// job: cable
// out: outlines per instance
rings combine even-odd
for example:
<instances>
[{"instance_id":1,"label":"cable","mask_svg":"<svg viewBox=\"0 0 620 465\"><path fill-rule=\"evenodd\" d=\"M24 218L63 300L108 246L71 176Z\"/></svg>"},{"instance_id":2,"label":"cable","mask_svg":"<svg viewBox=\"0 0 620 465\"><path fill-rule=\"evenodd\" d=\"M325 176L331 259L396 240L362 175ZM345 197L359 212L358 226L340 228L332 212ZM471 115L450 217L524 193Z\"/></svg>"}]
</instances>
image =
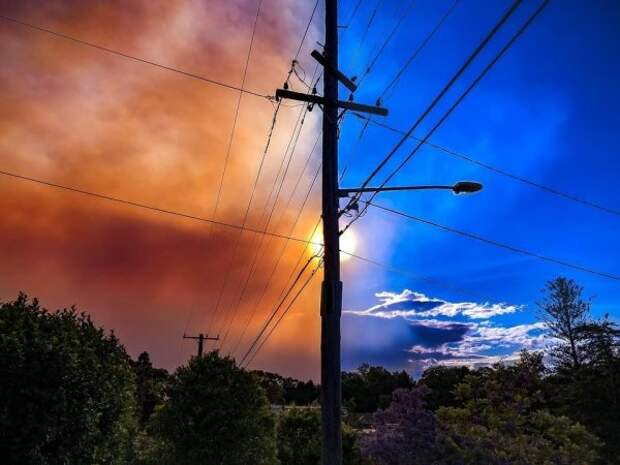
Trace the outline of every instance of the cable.
<instances>
[{"instance_id":1,"label":"cable","mask_svg":"<svg viewBox=\"0 0 620 465\"><path fill-rule=\"evenodd\" d=\"M268 231L263 231L255 228L251 228L197 216L140 203L120 198L72 187L54 183L40 179L0 170L0 175L36 183L43 185L89 196L130 206L184 218L239 230L246 231L261 235L265 235L282 239L288 239L296 242L313 245L321 246L322 244L308 240Z\"/></svg>"},{"instance_id":2,"label":"cable","mask_svg":"<svg viewBox=\"0 0 620 465\"><path fill-rule=\"evenodd\" d=\"M596 270L582 265L576 264L552 257L543 255L521 248L509 245L471 233L447 226L388 207L368 201L361 201L368 205L387 212L397 215L450 232L465 237L472 239L517 253L533 257L538 259L598 276L614 280L620 281L620 276L609 273Z\"/></svg>"},{"instance_id":3,"label":"cable","mask_svg":"<svg viewBox=\"0 0 620 465\"><path fill-rule=\"evenodd\" d=\"M235 352L241 343L250 324L257 310L269 287L277 269L284 255L284 253L289 243L285 241L278 254L278 257L261 292L261 295L251 312L236 343L232 346L231 353ZM298 210L297 214L293 223L289 229L289 235L293 234L308 201L311 193L320 173L321 165L319 165L316 170L303 201ZM317 137L314 145L306 161L304 168L301 172L299 177L287 204L284 208L277 225L273 230L278 230L280 225L293 197L297 190L300 181L304 173L310 159L318 143L319 137ZM258 260L254 260L252 268L245 281L235 307L240 307L253 271ZM260 247L261 253L261 260L268 247L262 248L262 240ZM309 235L312 238L316 229Z\"/></svg>"},{"instance_id":4,"label":"cable","mask_svg":"<svg viewBox=\"0 0 620 465\"><path fill-rule=\"evenodd\" d=\"M243 92L239 92L237 100L230 134L228 139L224 163L220 177L213 209L211 216L216 219L221 199L224 181L227 171L233 142L238 120ZM249 46L247 52L243 70L241 84L242 90L245 84L250 60L258 21L263 1L259 0L258 3L252 27ZM260 175L265 157L271 140L272 128L268 137L266 148L261 159L260 165L246 210L246 214L241 227L245 227L248 213ZM190 322L195 312L196 306L190 310L183 332L187 332ZM280 106L278 105L274 108L273 124L274 126ZM235 242L235 249L237 248L239 240L239 235ZM210 237L212 229L208 230L207 241Z\"/></svg>"},{"instance_id":5,"label":"cable","mask_svg":"<svg viewBox=\"0 0 620 465\"><path fill-rule=\"evenodd\" d=\"M401 78L406 70L413 62L419 54L428 44L433 37L441 28L447 19L454 10L460 0L454 0L452 4L444 14L440 20L414 51L392 80L386 87L382 93L378 98L379 101L382 101L389 90L393 88Z\"/></svg>"},{"instance_id":6,"label":"cable","mask_svg":"<svg viewBox=\"0 0 620 465\"><path fill-rule=\"evenodd\" d=\"M526 21L500 50L476 78L465 90L417 145L399 164L381 184L380 188L385 186L408 162L417 152L424 143L427 142L432 135L450 115L463 100L476 86L497 62L510 48L548 4L548 0L544 0ZM366 204L364 208L356 218L355 218L345 227L343 233L347 229L360 217L364 214L369 204ZM406 141L411 135L412 131L410 131L403 136ZM378 195L379 190L371 195L371 201ZM387 161L388 156L382 163ZM355 200L359 200L359 195ZM402 138L399 144L403 142ZM368 184L364 184L364 187Z\"/></svg>"},{"instance_id":7,"label":"cable","mask_svg":"<svg viewBox=\"0 0 620 465\"><path fill-rule=\"evenodd\" d=\"M266 342L273 333L279 324L309 284L322 264L322 259L306 280L293 298L289 303L267 335L262 341L252 356L247 362L246 367L250 364ZM253 348L255 344L252 344L244 356L239 365L241 366ZM301 277L301 273L298 276L299 279ZM294 284L299 280L297 278ZM294 285L289 289L292 290Z\"/></svg>"},{"instance_id":8,"label":"cable","mask_svg":"<svg viewBox=\"0 0 620 465\"><path fill-rule=\"evenodd\" d=\"M365 262L394 273L428 282L428 283L458 292L461 294L469 295L482 301L500 303L508 305L517 306L519 305L504 302L494 298L491 298L473 290L454 285L443 280L427 276L422 275L386 264L373 259L358 255L353 253L347 252L341 250L341 253L345 254L355 259Z\"/></svg>"},{"instance_id":9,"label":"cable","mask_svg":"<svg viewBox=\"0 0 620 465\"><path fill-rule=\"evenodd\" d=\"M338 27L340 28L347 29L351 24L351 23L355 17L363 0L358 0L348 20L346 25L340 26Z\"/></svg>"},{"instance_id":10,"label":"cable","mask_svg":"<svg viewBox=\"0 0 620 465\"><path fill-rule=\"evenodd\" d=\"M552 194L613 215L620 216L620 211L576 196L514 174L497 167L481 161L470 156L446 147L427 141L423 143L432 148L452 156L471 163L488 170ZM351 112L354 116L380 127L402 135L406 132L386 124L355 112ZM422 139L414 136L410 136L411 140L422 141Z\"/></svg>"},{"instance_id":11,"label":"cable","mask_svg":"<svg viewBox=\"0 0 620 465\"><path fill-rule=\"evenodd\" d=\"M280 103L279 101L274 111L274 112L266 143L260 159L259 167L257 171L251 191L250 197L245 210L242 222L242 227L246 226L248 220L249 214L259 180L263 170L264 164L271 142L276 123L277 117L280 107ZM237 255L240 241L243 231L241 230L235 241L233 248L234 251L231 256L232 258L229 262L227 267L226 276L228 276L233 262ZM219 308L219 304L224 288L224 283L227 279L225 277L221 287L221 290L213 315L214 322ZM205 321L205 326L208 326Z\"/></svg>"},{"instance_id":12,"label":"cable","mask_svg":"<svg viewBox=\"0 0 620 465\"><path fill-rule=\"evenodd\" d=\"M286 158L286 152L290 153L289 154L285 169L279 184L274 202L269 212L268 218L264 228L266 230L270 225L273 213L277 205L285 179L288 173L291 162L296 149L298 140L302 130L307 112L307 107L304 107L299 114L301 120L298 120L298 128L296 133L294 130L288 145L283 162ZM238 313L238 306L233 309L232 317L222 338L221 337L220 348L224 345ZM271 196L274 192L273 188L278 183L276 178L269 197L266 202L263 218L267 212L268 207ZM253 271L252 267L250 273Z\"/></svg>"},{"instance_id":13,"label":"cable","mask_svg":"<svg viewBox=\"0 0 620 465\"><path fill-rule=\"evenodd\" d=\"M389 161L426 117L433 109L474 60L502 26L511 16L522 2L522 0L515 0L511 6L472 52L458 70L446 84L412 126L373 171L364 182L361 187L367 187L370 182L381 170ZM354 202L349 202L349 206Z\"/></svg>"},{"instance_id":14,"label":"cable","mask_svg":"<svg viewBox=\"0 0 620 465\"><path fill-rule=\"evenodd\" d=\"M411 0L410 2L403 10L398 16L398 20L384 41L375 55L367 66L359 79L357 84L359 88L364 80L373 70L375 65L385 50L387 46L394 36L402 24L412 10L416 0Z\"/></svg>"},{"instance_id":15,"label":"cable","mask_svg":"<svg viewBox=\"0 0 620 465\"><path fill-rule=\"evenodd\" d=\"M316 0L311 15L307 24L301 40L297 50L293 61L297 61L306 38L310 27L316 12L319 2L319 0Z\"/></svg>"},{"instance_id":16,"label":"cable","mask_svg":"<svg viewBox=\"0 0 620 465\"><path fill-rule=\"evenodd\" d=\"M274 98L271 96L248 90L229 84L215 80L196 74L134 56L86 41L58 32L16 19L4 15L0 15L0 19L7 21L61 38L70 41L131 60L183 75L195 79L199 80L228 89L238 91L246 94L271 100Z\"/></svg>"}]
</instances>

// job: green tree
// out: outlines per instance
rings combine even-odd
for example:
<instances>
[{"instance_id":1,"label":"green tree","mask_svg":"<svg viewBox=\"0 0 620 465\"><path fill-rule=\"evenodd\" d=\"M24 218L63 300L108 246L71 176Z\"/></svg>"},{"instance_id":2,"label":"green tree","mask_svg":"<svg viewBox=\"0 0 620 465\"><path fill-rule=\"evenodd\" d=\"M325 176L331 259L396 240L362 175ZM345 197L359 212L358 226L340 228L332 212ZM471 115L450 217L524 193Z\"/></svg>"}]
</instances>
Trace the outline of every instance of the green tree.
<instances>
[{"instance_id":1,"label":"green tree","mask_svg":"<svg viewBox=\"0 0 620 465\"><path fill-rule=\"evenodd\" d=\"M546 283L544 299L537 304L540 308L540 318L546 325L550 336L559 342L549 351L556 364L560 368L578 368L583 361L582 346L582 339L580 335L579 328L589 322L590 302L583 300L581 296L584 289L571 280L563 277L559 277Z\"/></svg>"},{"instance_id":2,"label":"green tree","mask_svg":"<svg viewBox=\"0 0 620 465\"><path fill-rule=\"evenodd\" d=\"M555 394L552 397L554 409L558 414L566 415L584 425L604 442L601 452L603 464L620 464L620 332L614 324L605 319L601 322L591 322L581 325L578 329L583 359L579 367L568 370L558 368L547 380L551 390Z\"/></svg>"},{"instance_id":3,"label":"green tree","mask_svg":"<svg viewBox=\"0 0 620 465\"><path fill-rule=\"evenodd\" d=\"M134 396L135 385L129 357L115 336L97 328L85 313L78 314L75 308L65 309L52 313L40 307L37 300L28 301L27 296L22 294L14 301L0 305L0 455L2 463L23 465L36 464L60 465L121 464L129 461L131 438L135 429Z\"/></svg>"},{"instance_id":4,"label":"green tree","mask_svg":"<svg viewBox=\"0 0 620 465\"><path fill-rule=\"evenodd\" d=\"M180 465L212 464L225 465L268 465L277 463L275 435L275 418L271 411L265 392L254 375L237 367L231 358L220 356L216 350L201 357L193 357L188 364L177 369L171 379L166 403L156 411L149 428L153 441L147 444L159 453L159 463L172 463Z\"/></svg>"},{"instance_id":5,"label":"green tree","mask_svg":"<svg viewBox=\"0 0 620 465\"><path fill-rule=\"evenodd\" d=\"M367 364L363 364L354 372L344 372L342 375L342 394L345 405L353 412L367 413L374 412L380 408L385 408L390 404L393 391L399 388L412 388L413 382L408 374L404 371L398 372L390 372L383 367L371 366Z\"/></svg>"},{"instance_id":6,"label":"green tree","mask_svg":"<svg viewBox=\"0 0 620 465\"><path fill-rule=\"evenodd\" d=\"M436 412L442 429L446 457L457 463L476 465L480 464L499 465L507 464L524 465L545 465L550 464L573 465L587 465L596 463L600 441L581 425L564 416L553 415L545 407L542 355L524 352L520 362L513 366L497 365L478 376L469 376L457 388L457 396L463 403L463 407L441 408Z\"/></svg>"},{"instance_id":7,"label":"green tree","mask_svg":"<svg viewBox=\"0 0 620 465\"><path fill-rule=\"evenodd\" d=\"M283 413L279 419L277 437L278 455L281 465L319 465L321 454L321 422L320 413L313 409L309 409L293 408Z\"/></svg>"},{"instance_id":8,"label":"green tree","mask_svg":"<svg viewBox=\"0 0 620 465\"><path fill-rule=\"evenodd\" d=\"M165 391L169 377L168 372L164 369L153 368L148 352L144 352L139 355L137 360L131 363L136 379L136 400L140 425L144 425L153 413L156 407L164 402L165 396Z\"/></svg>"},{"instance_id":9,"label":"green tree","mask_svg":"<svg viewBox=\"0 0 620 465\"><path fill-rule=\"evenodd\" d=\"M321 418L319 409L293 408L283 413L278 422L278 456L281 465L320 465L322 435L321 430ZM343 465L366 465L370 464L362 456L359 449L357 432L347 425L343 425L342 433L343 451Z\"/></svg>"},{"instance_id":10,"label":"green tree","mask_svg":"<svg viewBox=\"0 0 620 465\"><path fill-rule=\"evenodd\" d=\"M418 386L425 386L429 391L425 397L426 405L430 410L435 411L440 407L453 407L460 406L455 394L455 389L466 377L475 373L465 366L450 367L444 366L435 366L425 370L422 376L418 382Z\"/></svg>"}]
</instances>

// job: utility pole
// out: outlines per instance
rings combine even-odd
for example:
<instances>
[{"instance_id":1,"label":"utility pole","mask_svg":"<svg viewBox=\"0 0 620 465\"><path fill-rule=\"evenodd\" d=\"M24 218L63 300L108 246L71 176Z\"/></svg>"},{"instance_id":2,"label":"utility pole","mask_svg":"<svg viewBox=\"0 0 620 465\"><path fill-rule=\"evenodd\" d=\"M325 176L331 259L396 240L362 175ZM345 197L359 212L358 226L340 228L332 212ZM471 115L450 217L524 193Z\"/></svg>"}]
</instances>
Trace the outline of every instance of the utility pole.
<instances>
[{"instance_id":1,"label":"utility pole","mask_svg":"<svg viewBox=\"0 0 620 465\"><path fill-rule=\"evenodd\" d=\"M323 110L322 159L322 212L324 244L324 278L321 291L321 400L323 441L322 442L322 465L342 465L341 405L341 339L340 330L342 299L342 284L340 280L339 215L339 199L341 195L338 186L338 112L339 108L386 116L387 110L378 106L364 105L352 101L352 97L346 101L339 101L338 86L340 82L353 93L358 87L338 69L338 27L337 0L325 0L325 42L323 55L316 50L310 55L323 66L323 96L294 92L287 89L276 89L276 99L286 98L321 105Z\"/></svg>"},{"instance_id":2,"label":"utility pole","mask_svg":"<svg viewBox=\"0 0 620 465\"><path fill-rule=\"evenodd\" d=\"M338 167L338 105L338 80L335 74L326 71L323 77L324 87L323 94L326 101L323 110L322 165L322 210L324 245L324 279L321 292L321 395L323 440L322 447L322 465L342 465L341 403L341 328L342 284L340 277ZM326 69L338 70L338 47L337 0L325 0L325 43L324 54L326 62Z\"/></svg>"},{"instance_id":3,"label":"utility pole","mask_svg":"<svg viewBox=\"0 0 620 465\"><path fill-rule=\"evenodd\" d=\"M212 340L216 341L219 340L219 335L215 337L209 337L207 333L206 337L203 333L201 333L197 336L191 336L183 335L183 339L191 339L198 340L198 357L201 357L203 355L204 341L207 340Z\"/></svg>"}]
</instances>

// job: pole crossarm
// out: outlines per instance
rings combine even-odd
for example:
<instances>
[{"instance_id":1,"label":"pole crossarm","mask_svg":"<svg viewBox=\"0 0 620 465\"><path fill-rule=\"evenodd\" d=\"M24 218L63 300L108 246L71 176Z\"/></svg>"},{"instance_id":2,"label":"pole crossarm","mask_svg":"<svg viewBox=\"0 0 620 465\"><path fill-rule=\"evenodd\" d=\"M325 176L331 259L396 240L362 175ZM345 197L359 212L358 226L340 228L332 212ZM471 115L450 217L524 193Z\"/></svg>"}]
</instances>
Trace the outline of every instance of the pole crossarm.
<instances>
[{"instance_id":1,"label":"pole crossarm","mask_svg":"<svg viewBox=\"0 0 620 465\"><path fill-rule=\"evenodd\" d=\"M197 336L187 336L184 332L183 337L183 339L190 339L197 340L198 342L198 356L200 357L203 355L204 341L212 340L215 341L219 341L219 335L214 337L210 337L201 333Z\"/></svg>"},{"instance_id":2,"label":"pole crossarm","mask_svg":"<svg viewBox=\"0 0 620 465\"><path fill-rule=\"evenodd\" d=\"M381 116L388 116L388 110L382 107L357 103L356 102L339 100L331 101L321 96L297 92L284 89L276 89L276 100L285 98L295 100L327 106L331 106L335 105L336 107L373 114Z\"/></svg>"},{"instance_id":3,"label":"pole crossarm","mask_svg":"<svg viewBox=\"0 0 620 465\"><path fill-rule=\"evenodd\" d=\"M332 74L346 87L352 92L355 92L357 89L357 85L350 79L340 71L332 67L321 53L316 50L311 51L311 55L317 62L323 66L326 71Z\"/></svg>"}]
</instances>

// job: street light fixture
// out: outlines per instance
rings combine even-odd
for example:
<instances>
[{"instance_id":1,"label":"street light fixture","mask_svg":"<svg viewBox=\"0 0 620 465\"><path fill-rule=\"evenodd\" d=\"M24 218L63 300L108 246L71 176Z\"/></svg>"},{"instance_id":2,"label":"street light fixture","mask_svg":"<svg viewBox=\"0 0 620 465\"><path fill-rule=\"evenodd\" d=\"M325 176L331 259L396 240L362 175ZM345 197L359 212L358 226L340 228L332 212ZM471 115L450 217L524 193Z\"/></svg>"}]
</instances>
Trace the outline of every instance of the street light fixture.
<instances>
[{"instance_id":1,"label":"street light fixture","mask_svg":"<svg viewBox=\"0 0 620 465\"><path fill-rule=\"evenodd\" d=\"M481 183L469 181L460 181L451 186L447 185L434 185L412 186L373 187L357 188L339 189L338 193L340 197L347 197L351 194L373 192L396 191L427 190L451 190L456 194L465 194L474 193L480 191L483 187Z\"/></svg>"}]
</instances>

